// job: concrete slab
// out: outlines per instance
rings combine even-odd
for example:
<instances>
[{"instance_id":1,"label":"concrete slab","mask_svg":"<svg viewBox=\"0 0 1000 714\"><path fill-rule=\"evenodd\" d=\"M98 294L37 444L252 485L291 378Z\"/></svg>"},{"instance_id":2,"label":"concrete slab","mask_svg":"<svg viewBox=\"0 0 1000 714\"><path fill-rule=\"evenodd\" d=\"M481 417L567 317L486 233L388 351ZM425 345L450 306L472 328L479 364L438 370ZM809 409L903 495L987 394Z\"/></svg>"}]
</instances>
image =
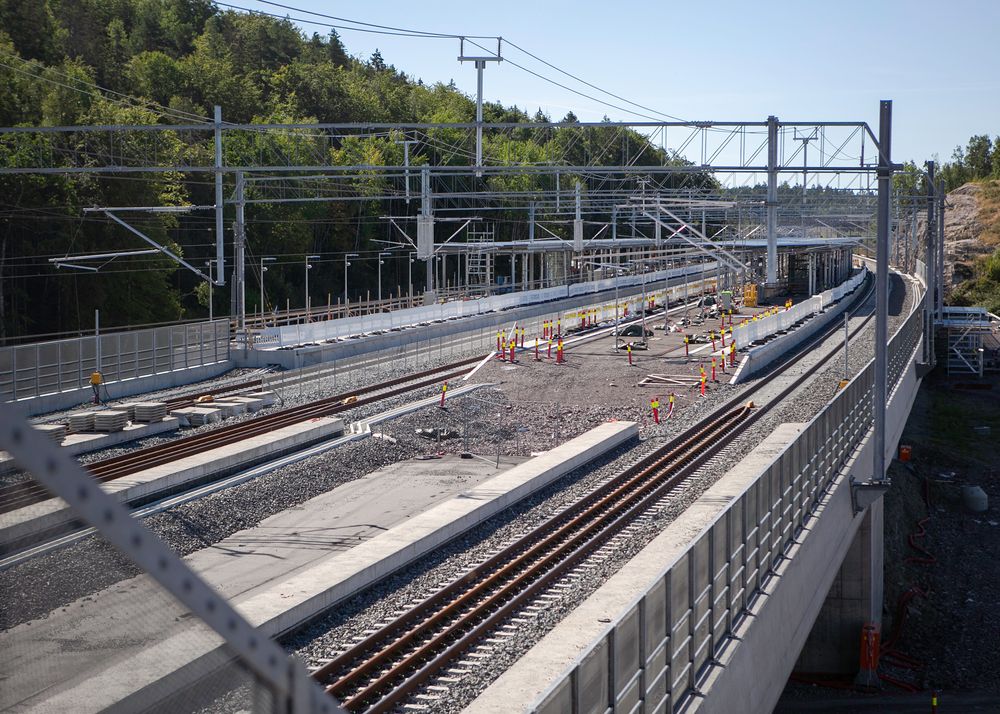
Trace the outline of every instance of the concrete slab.
<instances>
[{"instance_id":1,"label":"concrete slab","mask_svg":"<svg viewBox=\"0 0 1000 714\"><path fill-rule=\"evenodd\" d=\"M265 407L265 400L261 398L253 398L245 396L233 396L231 397L227 397L226 401L242 403L245 404L249 412L256 412Z\"/></svg>"},{"instance_id":2,"label":"concrete slab","mask_svg":"<svg viewBox=\"0 0 1000 714\"><path fill-rule=\"evenodd\" d=\"M637 425L629 422L607 423L557 448L516 465L509 459L501 463L501 474L480 459L464 460L456 458L399 464L331 491L186 558L193 567L235 602L238 608L266 634L273 636L299 625L332 604L431 550L562 475L637 435ZM158 680L206 675L193 664L219 646L215 639L199 635L197 624L162 605L166 597L144 575L110 587L97 596L82 599L40 620L0 633L0 670L8 674L0 694L0 709L7 711L56 711L95 712L117 703L125 710L154 704L153 690Z\"/></svg>"},{"instance_id":3,"label":"concrete slab","mask_svg":"<svg viewBox=\"0 0 1000 714\"><path fill-rule=\"evenodd\" d=\"M247 409L247 405L242 402L214 401L209 403L211 407L219 409L221 411L224 418L240 415L246 413Z\"/></svg>"},{"instance_id":4,"label":"concrete slab","mask_svg":"<svg viewBox=\"0 0 1000 714\"><path fill-rule=\"evenodd\" d=\"M217 423L223 419L223 410L212 406L214 407L187 407L174 410L169 413L177 418L181 421L182 426L199 426L209 423Z\"/></svg>"},{"instance_id":5,"label":"concrete slab","mask_svg":"<svg viewBox=\"0 0 1000 714\"><path fill-rule=\"evenodd\" d=\"M258 399L262 401L264 406L267 407L272 406L276 400L276 394L272 391L261 391L259 392L252 392L244 394L243 396L253 399Z\"/></svg>"},{"instance_id":6,"label":"concrete slab","mask_svg":"<svg viewBox=\"0 0 1000 714\"><path fill-rule=\"evenodd\" d=\"M468 714L502 714L531 711L552 683L560 679L592 643L604 637L617 617L633 604L635 600L648 590L665 567L688 547L689 543L752 481L757 478L801 430L803 424L789 423L780 426L701 496L660 534L522 657L464 710Z\"/></svg>"},{"instance_id":7,"label":"concrete slab","mask_svg":"<svg viewBox=\"0 0 1000 714\"><path fill-rule=\"evenodd\" d=\"M122 430L117 432L103 433L89 432L83 433L70 433L63 440L60 446L72 455L77 455L92 452L175 430L179 429L179 421L173 417L168 417L159 422L130 424ZM0 451L0 474L13 470L16 466L7 452Z\"/></svg>"},{"instance_id":8,"label":"concrete slab","mask_svg":"<svg viewBox=\"0 0 1000 714\"><path fill-rule=\"evenodd\" d=\"M321 417L303 423L287 426L253 438L183 458L105 483L102 488L123 501L133 502L216 476L232 473L239 469L262 461L344 433L344 420L330 417ZM0 542L9 543L21 542L73 522L73 515L63 500L55 498L0 515Z\"/></svg>"}]
</instances>

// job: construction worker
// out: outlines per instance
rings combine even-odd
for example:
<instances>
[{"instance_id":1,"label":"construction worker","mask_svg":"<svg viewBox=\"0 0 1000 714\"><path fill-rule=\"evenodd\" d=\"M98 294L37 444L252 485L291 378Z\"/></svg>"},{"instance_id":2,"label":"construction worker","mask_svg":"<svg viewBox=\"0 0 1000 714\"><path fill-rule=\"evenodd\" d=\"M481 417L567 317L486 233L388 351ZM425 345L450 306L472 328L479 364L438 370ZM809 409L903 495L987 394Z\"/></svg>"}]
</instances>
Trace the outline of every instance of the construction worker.
<instances>
[{"instance_id":1,"label":"construction worker","mask_svg":"<svg viewBox=\"0 0 1000 714\"><path fill-rule=\"evenodd\" d=\"M93 393L93 403L96 405L101 403L100 396L100 387L103 381L103 377L100 371L96 370L90 375L90 383Z\"/></svg>"}]
</instances>

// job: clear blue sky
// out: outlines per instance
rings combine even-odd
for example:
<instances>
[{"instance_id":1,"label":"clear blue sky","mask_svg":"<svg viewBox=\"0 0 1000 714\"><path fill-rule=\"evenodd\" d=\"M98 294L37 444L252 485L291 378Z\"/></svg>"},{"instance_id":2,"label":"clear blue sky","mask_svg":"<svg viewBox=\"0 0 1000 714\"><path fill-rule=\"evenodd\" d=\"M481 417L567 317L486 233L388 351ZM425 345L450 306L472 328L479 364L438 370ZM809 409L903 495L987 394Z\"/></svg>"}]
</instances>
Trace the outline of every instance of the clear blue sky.
<instances>
[{"instance_id":1,"label":"clear blue sky","mask_svg":"<svg viewBox=\"0 0 1000 714\"><path fill-rule=\"evenodd\" d=\"M955 146L980 133L1000 135L1000 0L840 0L836 2L715 0L704 2L671 0L643 3L548 0L529 2L370 0L364 3L321 0L276 0L285 5L366 22L444 33L501 36L601 88L666 113L694 120L762 120L772 113L785 120L864 120L877 131L879 99L894 99L893 159L949 159ZM475 71L471 64L458 65L458 40L410 38L338 30L350 54L367 57L378 47L386 62L426 82L454 80L461 90L475 94ZM487 66L485 98L535 111L539 107L558 120L571 108L583 120L639 118L555 87L506 63ZM594 91L511 49L509 58L591 95ZM306 18L310 16L248 0L231 0L235 5ZM329 28L298 22L305 31L326 33Z\"/></svg>"}]
</instances>

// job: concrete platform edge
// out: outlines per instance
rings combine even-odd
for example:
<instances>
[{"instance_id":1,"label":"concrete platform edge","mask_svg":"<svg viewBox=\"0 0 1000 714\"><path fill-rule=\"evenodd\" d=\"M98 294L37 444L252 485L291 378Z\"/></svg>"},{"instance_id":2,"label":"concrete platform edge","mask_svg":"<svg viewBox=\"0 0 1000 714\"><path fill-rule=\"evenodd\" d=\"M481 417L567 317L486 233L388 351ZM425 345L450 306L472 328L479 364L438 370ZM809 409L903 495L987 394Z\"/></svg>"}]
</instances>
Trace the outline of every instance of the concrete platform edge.
<instances>
[{"instance_id":1,"label":"concrete platform edge","mask_svg":"<svg viewBox=\"0 0 1000 714\"><path fill-rule=\"evenodd\" d=\"M794 349L823 329L836 317L842 314L849 304L857 295L857 290L846 295L831 308L811 318L798 328L761 346L751 349L743 356L740 365L731 382L733 384L738 384L750 379L766 369L776 360L789 351ZM858 290L862 289L866 283L858 286Z\"/></svg>"}]
</instances>

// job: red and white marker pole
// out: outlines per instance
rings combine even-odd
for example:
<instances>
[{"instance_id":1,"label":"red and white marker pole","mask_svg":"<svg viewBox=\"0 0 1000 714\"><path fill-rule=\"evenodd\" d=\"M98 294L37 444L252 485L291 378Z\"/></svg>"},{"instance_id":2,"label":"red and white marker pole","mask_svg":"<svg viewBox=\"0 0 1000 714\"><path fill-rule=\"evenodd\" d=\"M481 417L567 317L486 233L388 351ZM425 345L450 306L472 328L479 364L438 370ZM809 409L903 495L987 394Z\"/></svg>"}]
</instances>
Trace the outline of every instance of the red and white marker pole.
<instances>
[{"instance_id":1,"label":"red and white marker pole","mask_svg":"<svg viewBox=\"0 0 1000 714\"><path fill-rule=\"evenodd\" d=\"M669 420L673 415L674 412L675 396L672 392L669 396L667 417Z\"/></svg>"},{"instance_id":2,"label":"red and white marker pole","mask_svg":"<svg viewBox=\"0 0 1000 714\"><path fill-rule=\"evenodd\" d=\"M705 396L706 384L706 378L704 374L702 374L700 380L700 393L703 398Z\"/></svg>"}]
</instances>

